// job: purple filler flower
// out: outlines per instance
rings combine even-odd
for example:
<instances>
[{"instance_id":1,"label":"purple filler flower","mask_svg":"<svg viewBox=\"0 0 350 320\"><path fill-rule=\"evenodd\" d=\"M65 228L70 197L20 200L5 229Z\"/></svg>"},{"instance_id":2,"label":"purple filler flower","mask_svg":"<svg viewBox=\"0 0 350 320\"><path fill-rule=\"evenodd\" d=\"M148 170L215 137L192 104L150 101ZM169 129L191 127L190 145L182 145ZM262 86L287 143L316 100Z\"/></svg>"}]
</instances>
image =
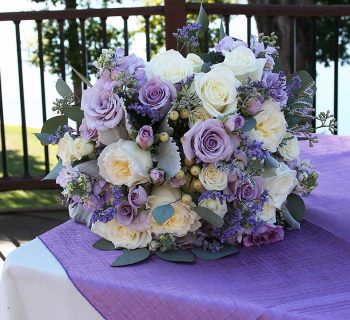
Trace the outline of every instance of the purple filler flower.
<instances>
[{"instance_id":1,"label":"purple filler flower","mask_svg":"<svg viewBox=\"0 0 350 320\"><path fill-rule=\"evenodd\" d=\"M231 51L236 48L240 46L243 46L248 47L246 42L245 42L241 40L235 40L231 37L229 36L225 36L225 37L221 39L217 45L215 47L216 52L220 52L222 53L226 51Z\"/></svg>"},{"instance_id":2,"label":"purple filler flower","mask_svg":"<svg viewBox=\"0 0 350 320\"><path fill-rule=\"evenodd\" d=\"M231 137L226 131L222 122L216 119L209 119L209 120L198 122L183 136L183 149L187 159L192 159L196 156L202 161L206 163L215 163L221 160L229 160L234 150L234 143Z\"/></svg>"},{"instance_id":3,"label":"purple filler flower","mask_svg":"<svg viewBox=\"0 0 350 320\"><path fill-rule=\"evenodd\" d=\"M150 177L153 184L158 185L162 184L163 183L165 178L165 174L164 170L157 168L155 168L150 171Z\"/></svg>"},{"instance_id":4,"label":"purple filler flower","mask_svg":"<svg viewBox=\"0 0 350 320\"><path fill-rule=\"evenodd\" d=\"M237 180L232 183L229 183L228 188L225 193L229 194L228 195L228 200L231 201L235 199L242 201L251 201L257 199L261 195L264 190L263 178L256 176L248 180Z\"/></svg>"},{"instance_id":5,"label":"purple filler flower","mask_svg":"<svg viewBox=\"0 0 350 320\"><path fill-rule=\"evenodd\" d=\"M97 81L94 86L83 91L81 104L88 127L103 131L116 127L123 118L123 113L122 102L118 96L113 92L112 83L109 79L109 71L105 71Z\"/></svg>"},{"instance_id":6,"label":"purple filler flower","mask_svg":"<svg viewBox=\"0 0 350 320\"><path fill-rule=\"evenodd\" d=\"M151 126L145 125L139 130L137 137L136 138L136 142L139 146L140 148L145 149L151 147L154 141L153 130Z\"/></svg>"},{"instance_id":7,"label":"purple filler flower","mask_svg":"<svg viewBox=\"0 0 350 320\"><path fill-rule=\"evenodd\" d=\"M148 198L147 193L144 188L140 185L138 186L134 186L131 188L130 188L128 196L128 201L133 207L138 208L145 204Z\"/></svg>"},{"instance_id":8,"label":"purple filler flower","mask_svg":"<svg viewBox=\"0 0 350 320\"><path fill-rule=\"evenodd\" d=\"M124 201L118 205L117 208L117 212L114 218L117 221L121 224L124 225L129 225L133 220L137 213L137 209L131 205L131 204L126 201Z\"/></svg>"},{"instance_id":9,"label":"purple filler flower","mask_svg":"<svg viewBox=\"0 0 350 320\"><path fill-rule=\"evenodd\" d=\"M268 90L269 95L276 101L281 103L281 105L285 105L288 101L288 97L286 89L286 78L284 74L282 72L278 73L268 72L264 72L262 80L263 85L264 85Z\"/></svg>"},{"instance_id":10,"label":"purple filler flower","mask_svg":"<svg viewBox=\"0 0 350 320\"><path fill-rule=\"evenodd\" d=\"M242 242L244 246L248 247L256 245L260 246L261 245L274 243L283 240L284 236L284 231L282 226L276 226L272 224L266 224L261 227L261 228L259 233L255 233L244 235L242 239Z\"/></svg>"},{"instance_id":11,"label":"purple filler flower","mask_svg":"<svg viewBox=\"0 0 350 320\"><path fill-rule=\"evenodd\" d=\"M244 123L244 119L241 115L235 114L234 115L230 115L224 123L225 128L229 131L237 131L241 129L243 127Z\"/></svg>"},{"instance_id":12,"label":"purple filler flower","mask_svg":"<svg viewBox=\"0 0 350 320\"><path fill-rule=\"evenodd\" d=\"M141 88L139 94L139 99L141 103L155 110L160 110L163 116L169 111L171 107L171 103L176 97L176 90L174 86L168 81L158 78L160 77L155 77L144 84Z\"/></svg>"}]
</instances>

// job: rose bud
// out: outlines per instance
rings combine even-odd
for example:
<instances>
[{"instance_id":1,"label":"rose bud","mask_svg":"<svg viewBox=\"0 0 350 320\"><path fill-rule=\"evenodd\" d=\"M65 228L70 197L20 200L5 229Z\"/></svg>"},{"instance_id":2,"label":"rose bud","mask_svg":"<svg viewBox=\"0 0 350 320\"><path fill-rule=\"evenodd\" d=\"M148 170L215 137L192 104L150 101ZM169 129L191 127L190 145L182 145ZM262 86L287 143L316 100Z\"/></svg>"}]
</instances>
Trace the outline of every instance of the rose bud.
<instances>
[{"instance_id":1,"label":"rose bud","mask_svg":"<svg viewBox=\"0 0 350 320\"><path fill-rule=\"evenodd\" d=\"M153 130L151 126L145 125L139 130L138 135L136 138L136 142L139 146L140 148L145 149L151 147L154 141Z\"/></svg>"}]
</instances>

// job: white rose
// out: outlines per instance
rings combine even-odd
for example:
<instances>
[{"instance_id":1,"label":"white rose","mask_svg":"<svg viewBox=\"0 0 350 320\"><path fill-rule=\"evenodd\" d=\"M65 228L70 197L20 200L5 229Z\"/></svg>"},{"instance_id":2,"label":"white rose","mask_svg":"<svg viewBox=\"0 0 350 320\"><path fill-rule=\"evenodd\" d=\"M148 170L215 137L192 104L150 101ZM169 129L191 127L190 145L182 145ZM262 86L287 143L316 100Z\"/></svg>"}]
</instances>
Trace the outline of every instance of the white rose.
<instances>
[{"instance_id":1,"label":"white rose","mask_svg":"<svg viewBox=\"0 0 350 320\"><path fill-rule=\"evenodd\" d=\"M228 68L223 66L219 66L206 73L200 73L195 75L195 90L198 96L203 101L203 106L208 113L214 117L219 117L237 111L237 92L236 87L238 87L240 83L235 77L232 71Z\"/></svg>"},{"instance_id":2,"label":"white rose","mask_svg":"<svg viewBox=\"0 0 350 320\"><path fill-rule=\"evenodd\" d=\"M276 207L273 206L271 202L272 201L268 201L264 204L262 212L259 216L259 220L262 220L267 222L268 223L272 223L272 224L276 223Z\"/></svg>"},{"instance_id":3,"label":"white rose","mask_svg":"<svg viewBox=\"0 0 350 320\"><path fill-rule=\"evenodd\" d=\"M256 115L254 117L257 122L256 127L248 132L247 134L250 139L259 141L263 142L265 148L272 152L276 152L278 147L283 139L286 133L287 125L283 112L281 112L279 103L272 100L268 100L263 103L261 111Z\"/></svg>"},{"instance_id":4,"label":"white rose","mask_svg":"<svg viewBox=\"0 0 350 320\"><path fill-rule=\"evenodd\" d=\"M77 160L75 156L73 155L74 145L74 139L66 132L63 137L59 140L58 144L57 155L62 161L63 166L65 166L71 164L72 162Z\"/></svg>"},{"instance_id":5,"label":"white rose","mask_svg":"<svg viewBox=\"0 0 350 320\"><path fill-rule=\"evenodd\" d=\"M149 175L148 173L153 166L152 158L150 152L139 148L134 141L127 141L122 139L117 142L108 145L101 153L98 159L98 163L100 174L106 181L116 185L122 185L124 184L130 187L136 184L144 183L149 180Z\"/></svg>"},{"instance_id":6,"label":"white rose","mask_svg":"<svg viewBox=\"0 0 350 320\"><path fill-rule=\"evenodd\" d=\"M226 200L222 205L219 199L212 199L208 198L210 199L205 199L200 201L198 204L199 207L204 207L212 211L218 215L223 219L228 210Z\"/></svg>"},{"instance_id":7,"label":"white rose","mask_svg":"<svg viewBox=\"0 0 350 320\"><path fill-rule=\"evenodd\" d=\"M74 140L72 154L77 160L81 160L82 158L83 157L88 155L94 151L94 144L91 142L83 138L79 137L78 137Z\"/></svg>"},{"instance_id":8,"label":"white rose","mask_svg":"<svg viewBox=\"0 0 350 320\"><path fill-rule=\"evenodd\" d=\"M259 81L261 80L264 67L266 62L266 58L256 58L252 50L244 46L240 46L229 52L225 53L225 58L223 64L231 69L238 80L243 81L249 78Z\"/></svg>"},{"instance_id":9,"label":"white rose","mask_svg":"<svg viewBox=\"0 0 350 320\"><path fill-rule=\"evenodd\" d=\"M173 83L179 82L184 79L193 74L193 70L192 63L188 60L183 57L180 52L179 52L172 49L167 51L159 53L146 65L146 70L148 78L150 79L156 76L161 77Z\"/></svg>"},{"instance_id":10,"label":"white rose","mask_svg":"<svg viewBox=\"0 0 350 320\"><path fill-rule=\"evenodd\" d=\"M148 208L152 209L156 207L174 202L178 201L181 197L181 193L179 189L170 187L168 186L154 186L151 193L148 198L147 207Z\"/></svg>"},{"instance_id":11,"label":"white rose","mask_svg":"<svg viewBox=\"0 0 350 320\"><path fill-rule=\"evenodd\" d=\"M200 72L202 67L204 63L204 62L198 55L191 53L189 53L186 58L186 60L190 61L191 65L192 63L193 71L196 72Z\"/></svg>"},{"instance_id":12,"label":"white rose","mask_svg":"<svg viewBox=\"0 0 350 320\"><path fill-rule=\"evenodd\" d=\"M223 190L227 187L228 181L228 179L227 172L218 169L215 164L210 164L206 167L203 167L199 175L199 179L207 191L208 190L219 190L219 191Z\"/></svg>"},{"instance_id":13,"label":"white rose","mask_svg":"<svg viewBox=\"0 0 350 320\"><path fill-rule=\"evenodd\" d=\"M151 242L152 238L150 231L143 232L137 231L126 226L122 225L114 219L106 223L103 223L99 221L93 224L91 228L92 232L113 243L116 248L120 247L125 248L131 250L133 249L146 247Z\"/></svg>"},{"instance_id":14,"label":"white rose","mask_svg":"<svg viewBox=\"0 0 350 320\"><path fill-rule=\"evenodd\" d=\"M297 137L290 133L287 133L284 138L284 139L278 149L279 154L287 161L291 161L299 159L300 151L300 145L298 140Z\"/></svg>"},{"instance_id":15,"label":"white rose","mask_svg":"<svg viewBox=\"0 0 350 320\"><path fill-rule=\"evenodd\" d=\"M196 107L196 108L190 111L189 118L189 126L192 127L196 122L201 121L207 120L212 118L212 116L202 107Z\"/></svg>"},{"instance_id":16,"label":"white rose","mask_svg":"<svg viewBox=\"0 0 350 320\"><path fill-rule=\"evenodd\" d=\"M293 190L298 183L296 176L296 171L291 169L284 163L280 163L279 168L266 170L263 176L264 182L265 187L268 192L270 199L272 205L277 208L280 209L283 203L286 201L287 197Z\"/></svg>"},{"instance_id":17,"label":"white rose","mask_svg":"<svg viewBox=\"0 0 350 320\"><path fill-rule=\"evenodd\" d=\"M189 232L193 232L200 228L201 224L199 220L200 219L196 212L188 205L184 204L182 201L178 200L170 205L175 209L173 215L166 221L163 224L159 225L153 217L151 218L152 224L152 232L156 235L164 234L168 233L172 234L177 237L181 237L185 236Z\"/></svg>"}]
</instances>

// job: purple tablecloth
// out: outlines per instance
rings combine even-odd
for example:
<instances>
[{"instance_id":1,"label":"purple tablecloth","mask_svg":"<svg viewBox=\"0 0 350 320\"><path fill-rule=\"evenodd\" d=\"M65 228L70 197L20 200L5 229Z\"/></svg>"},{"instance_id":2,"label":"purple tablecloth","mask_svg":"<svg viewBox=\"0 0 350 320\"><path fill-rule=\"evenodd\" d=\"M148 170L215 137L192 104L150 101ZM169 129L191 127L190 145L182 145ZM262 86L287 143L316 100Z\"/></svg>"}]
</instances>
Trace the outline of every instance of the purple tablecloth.
<instances>
[{"instance_id":1,"label":"purple tablecloth","mask_svg":"<svg viewBox=\"0 0 350 320\"><path fill-rule=\"evenodd\" d=\"M350 197L350 138L321 136L319 147L303 152L315 162L315 166L321 173L320 186L312 196L308 197L309 221L304 222L300 231L287 232L284 241L269 246L246 248L241 250L240 254L217 261L198 260L195 264L189 265L172 264L153 257L148 262L124 268L111 268L107 266L116 258L117 252L104 252L93 249L91 245L98 237L89 232L84 226L76 224L70 221L44 234L40 238L63 266L71 280L77 288L105 319L248 319L350 319L350 217L345 217L349 213Z\"/></svg>"}]
</instances>

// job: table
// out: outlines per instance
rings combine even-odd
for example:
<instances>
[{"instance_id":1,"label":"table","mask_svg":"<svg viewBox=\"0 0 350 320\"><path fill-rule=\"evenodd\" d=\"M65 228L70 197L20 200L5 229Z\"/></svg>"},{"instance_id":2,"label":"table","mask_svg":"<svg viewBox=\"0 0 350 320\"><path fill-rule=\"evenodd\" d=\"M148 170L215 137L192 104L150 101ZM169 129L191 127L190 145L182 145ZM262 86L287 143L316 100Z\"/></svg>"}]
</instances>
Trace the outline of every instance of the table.
<instances>
[{"instance_id":1,"label":"table","mask_svg":"<svg viewBox=\"0 0 350 320\"><path fill-rule=\"evenodd\" d=\"M86 230L84 226L68 222L42 237L51 251L60 247L67 248L58 257L60 261L69 261L74 255L74 262L65 266L65 270L40 240L36 239L11 253L5 264L1 286L1 319L103 319L224 319L350 319L350 167L350 137L321 136L318 148L310 149L303 148L303 157L312 159L321 174L319 187L314 194L306 198L308 216L300 231L288 232L284 241L268 246L243 249L238 255L214 262L201 260L193 265L175 265L153 258L147 263L120 269L106 267L117 257L115 252L92 251L91 244L97 237ZM92 270L97 271L91 277L86 275Z\"/></svg>"}]
</instances>

